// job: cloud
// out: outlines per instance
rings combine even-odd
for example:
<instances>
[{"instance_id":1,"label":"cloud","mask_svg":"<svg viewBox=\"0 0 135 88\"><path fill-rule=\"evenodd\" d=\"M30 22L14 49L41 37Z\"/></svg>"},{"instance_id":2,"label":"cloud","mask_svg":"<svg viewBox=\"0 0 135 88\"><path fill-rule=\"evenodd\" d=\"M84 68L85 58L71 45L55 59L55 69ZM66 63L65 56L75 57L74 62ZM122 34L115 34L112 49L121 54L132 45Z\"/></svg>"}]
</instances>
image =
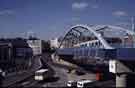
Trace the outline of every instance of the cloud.
<instances>
[{"instance_id":1,"label":"cloud","mask_svg":"<svg viewBox=\"0 0 135 88\"><path fill-rule=\"evenodd\" d=\"M84 2L76 2L72 4L72 9L84 9L88 7L88 3Z\"/></svg>"},{"instance_id":2,"label":"cloud","mask_svg":"<svg viewBox=\"0 0 135 88\"><path fill-rule=\"evenodd\" d=\"M113 15L118 16L127 16L128 14L124 11L116 11L112 13Z\"/></svg>"},{"instance_id":3,"label":"cloud","mask_svg":"<svg viewBox=\"0 0 135 88\"><path fill-rule=\"evenodd\" d=\"M1 12L0 10L0 15L10 15L14 14L14 11L12 10L2 10Z\"/></svg>"}]
</instances>

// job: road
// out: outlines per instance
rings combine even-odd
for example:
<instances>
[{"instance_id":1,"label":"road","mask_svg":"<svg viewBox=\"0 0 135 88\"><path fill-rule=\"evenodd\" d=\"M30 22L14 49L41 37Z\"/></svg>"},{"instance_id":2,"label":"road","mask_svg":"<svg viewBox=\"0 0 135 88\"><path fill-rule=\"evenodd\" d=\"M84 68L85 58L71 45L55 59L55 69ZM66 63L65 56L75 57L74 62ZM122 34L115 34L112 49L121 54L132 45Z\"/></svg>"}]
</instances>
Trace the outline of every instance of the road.
<instances>
[{"instance_id":1,"label":"road","mask_svg":"<svg viewBox=\"0 0 135 88\"><path fill-rule=\"evenodd\" d=\"M52 79L48 79L43 81L36 81L34 80L34 76L31 76L26 79L21 81L22 82L19 82L15 85L12 87L66 87L66 82L68 81L67 77L68 79L67 75L66 70L62 69L63 68L60 69L59 67L55 66L53 66L53 70L54 68L56 73L55 75Z\"/></svg>"},{"instance_id":2,"label":"road","mask_svg":"<svg viewBox=\"0 0 135 88\"><path fill-rule=\"evenodd\" d=\"M67 73L68 67L66 66L64 66L52 63L49 56L44 55L41 59L43 60L40 60L44 62L41 64L43 64L42 68L47 68L51 69L55 72L55 76L53 78L42 81L35 81L34 79L34 75L31 76L17 83L13 86L11 87L66 87L66 85L69 80L77 80L75 81L82 79L86 79L95 80L95 76L96 77L94 73L89 73L82 75L77 75L73 73ZM114 86L115 84L114 80L106 80L108 81L97 82L92 85L93 86L97 85L95 86L99 87L104 86L104 87L108 85Z\"/></svg>"},{"instance_id":3,"label":"road","mask_svg":"<svg viewBox=\"0 0 135 88\"><path fill-rule=\"evenodd\" d=\"M58 68L61 66L57 65L54 65L50 60L49 62L47 57L42 57L44 58L39 58L41 59L45 62L41 63L43 64L42 68L46 68L53 69L54 73L55 71L55 76L51 79L46 80L42 81L35 81L34 79L34 75L31 76L26 78L27 79L25 79L21 81L16 83L17 84L12 85L12 87L65 87L66 85L67 80L68 82L67 71L63 68Z\"/></svg>"}]
</instances>

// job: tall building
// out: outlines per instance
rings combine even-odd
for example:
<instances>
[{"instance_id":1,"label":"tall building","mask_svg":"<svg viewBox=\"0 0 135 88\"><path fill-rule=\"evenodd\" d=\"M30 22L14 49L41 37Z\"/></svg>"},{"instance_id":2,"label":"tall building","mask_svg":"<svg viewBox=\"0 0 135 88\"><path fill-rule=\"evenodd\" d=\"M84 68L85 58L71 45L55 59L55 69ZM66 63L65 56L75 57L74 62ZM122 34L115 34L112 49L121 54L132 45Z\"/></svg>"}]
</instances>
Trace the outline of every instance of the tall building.
<instances>
[{"instance_id":1,"label":"tall building","mask_svg":"<svg viewBox=\"0 0 135 88\"><path fill-rule=\"evenodd\" d=\"M27 42L29 46L32 50L33 51L33 55L38 55L42 54L42 40L38 39L28 39Z\"/></svg>"},{"instance_id":2,"label":"tall building","mask_svg":"<svg viewBox=\"0 0 135 88\"><path fill-rule=\"evenodd\" d=\"M55 38L50 40L50 44L51 48L58 48L59 46L58 38Z\"/></svg>"},{"instance_id":3,"label":"tall building","mask_svg":"<svg viewBox=\"0 0 135 88\"><path fill-rule=\"evenodd\" d=\"M19 38L15 38L13 39L0 39L0 68L3 70L8 72L10 70L11 72L11 69L15 71L16 67L17 68L20 70L22 70L21 68L24 66L28 67L28 65L29 61L33 54L33 51L32 50L28 45L26 41L26 39Z\"/></svg>"}]
</instances>

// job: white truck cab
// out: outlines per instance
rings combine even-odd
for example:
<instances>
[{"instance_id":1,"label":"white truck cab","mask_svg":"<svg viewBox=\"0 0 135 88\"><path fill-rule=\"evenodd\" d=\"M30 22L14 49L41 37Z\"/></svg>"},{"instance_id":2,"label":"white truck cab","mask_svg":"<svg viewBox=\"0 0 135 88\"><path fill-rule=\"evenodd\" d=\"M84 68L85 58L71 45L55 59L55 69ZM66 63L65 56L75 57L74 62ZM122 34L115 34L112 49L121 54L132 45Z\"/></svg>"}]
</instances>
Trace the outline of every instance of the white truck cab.
<instances>
[{"instance_id":1,"label":"white truck cab","mask_svg":"<svg viewBox=\"0 0 135 88\"><path fill-rule=\"evenodd\" d=\"M41 69L35 72L35 74L34 79L40 81L44 80L46 78L50 77L51 73L50 75L48 69Z\"/></svg>"}]
</instances>

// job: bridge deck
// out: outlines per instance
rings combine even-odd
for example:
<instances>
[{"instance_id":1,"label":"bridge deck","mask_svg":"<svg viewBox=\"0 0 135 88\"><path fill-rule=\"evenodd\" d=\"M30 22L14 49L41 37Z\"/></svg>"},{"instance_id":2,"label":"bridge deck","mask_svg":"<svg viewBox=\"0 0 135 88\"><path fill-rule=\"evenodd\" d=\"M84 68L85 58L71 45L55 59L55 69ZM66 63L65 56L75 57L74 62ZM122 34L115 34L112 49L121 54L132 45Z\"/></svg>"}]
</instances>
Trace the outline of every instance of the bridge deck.
<instances>
[{"instance_id":1,"label":"bridge deck","mask_svg":"<svg viewBox=\"0 0 135 88\"><path fill-rule=\"evenodd\" d=\"M124 48L110 49L100 49L92 48L88 48L84 47L86 48L68 48L58 49L57 52L58 55L64 55L77 56L88 57L86 58L92 57L96 58L96 57L104 59L114 59L123 60L132 61L134 60L135 62L135 56L134 51L135 53L135 48Z\"/></svg>"}]
</instances>

